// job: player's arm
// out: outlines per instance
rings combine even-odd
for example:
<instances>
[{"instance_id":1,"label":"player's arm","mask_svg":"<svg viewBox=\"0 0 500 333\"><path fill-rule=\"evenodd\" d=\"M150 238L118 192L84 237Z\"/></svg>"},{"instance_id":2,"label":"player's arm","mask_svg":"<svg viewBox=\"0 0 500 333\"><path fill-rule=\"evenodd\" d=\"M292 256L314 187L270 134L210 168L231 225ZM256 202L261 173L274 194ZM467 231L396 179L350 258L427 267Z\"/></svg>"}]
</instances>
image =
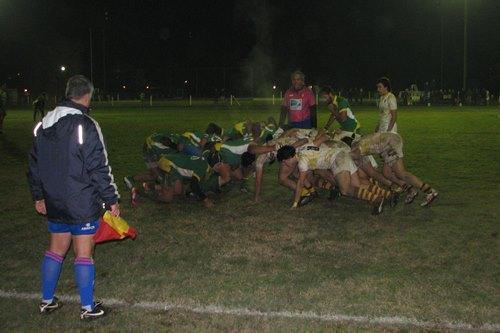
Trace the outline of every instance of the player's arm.
<instances>
[{"instance_id":1,"label":"player's arm","mask_svg":"<svg viewBox=\"0 0 500 333\"><path fill-rule=\"evenodd\" d=\"M280 116L279 127L283 128L284 125L288 114L288 108L284 105L282 105L281 110Z\"/></svg>"},{"instance_id":2,"label":"player's arm","mask_svg":"<svg viewBox=\"0 0 500 333\"><path fill-rule=\"evenodd\" d=\"M97 123L85 122L80 125L83 136L81 137L80 148L86 170L93 184L99 193L102 200L107 206L111 207L116 216L119 216L118 201L120 196L112 174L104 141L102 139L101 129Z\"/></svg>"},{"instance_id":3,"label":"player's arm","mask_svg":"<svg viewBox=\"0 0 500 333\"><path fill-rule=\"evenodd\" d=\"M391 97L389 100L389 106L391 117L390 123L389 123L387 131L389 132L392 131L392 130L397 119L397 102L395 96L391 95Z\"/></svg>"},{"instance_id":4,"label":"player's arm","mask_svg":"<svg viewBox=\"0 0 500 333\"><path fill-rule=\"evenodd\" d=\"M323 143L329 140L330 140L330 136L328 134L324 133L319 133L315 138L313 142L314 145L318 147Z\"/></svg>"},{"instance_id":5,"label":"player's arm","mask_svg":"<svg viewBox=\"0 0 500 333\"><path fill-rule=\"evenodd\" d=\"M262 186L263 176L264 172L262 167L260 168L256 167L255 174L255 187L254 200L255 202L259 202L260 200L260 195Z\"/></svg>"},{"instance_id":6,"label":"player's arm","mask_svg":"<svg viewBox=\"0 0 500 333\"><path fill-rule=\"evenodd\" d=\"M292 146L297 149L298 148L308 143L309 142L308 139L304 138L305 139L301 139L293 143Z\"/></svg>"},{"instance_id":7,"label":"player's arm","mask_svg":"<svg viewBox=\"0 0 500 333\"><path fill-rule=\"evenodd\" d=\"M310 106L311 122L312 128L317 128L317 106L318 105L314 104Z\"/></svg>"},{"instance_id":8,"label":"player's arm","mask_svg":"<svg viewBox=\"0 0 500 333\"><path fill-rule=\"evenodd\" d=\"M35 201L35 208L37 212L43 215L46 215L46 210L41 181L39 176L38 161L38 156L36 144L34 141L33 147L29 155L29 165L28 174L27 174L33 200Z\"/></svg>"},{"instance_id":9,"label":"player's arm","mask_svg":"<svg viewBox=\"0 0 500 333\"><path fill-rule=\"evenodd\" d=\"M340 111L337 115L337 119L339 123L341 123L348 119L347 114L347 109L342 109L344 110L340 110Z\"/></svg>"},{"instance_id":10,"label":"player's arm","mask_svg":"<svg viewBox=\"0 0 500 333\"><path fill-rule=\"evenodd\" d=\"M254 144L250 144L247 149L249 153L256 155L266 154L267 153L272 152L276 149L275 145L265 146Z\"/></svg>"},{"instance_id":11,"label":"player's arm","mask_svg":"<svg viewBox=\"0 0 500 333\"><path fill-rule=\"evenodd\" d=\"M299 175L295 191L294 200L292 207L293 208L297 208L300 201L300 199L303 187L304 187L304 183L306 179L307 175L307 171L299 171Z\"/></svg>"},{"instance_id":12,"label":"player's arm","mask_svg":"<svg viewBox=\"0 0 500 333\"><path fill-rule=\"evenodd\" d=\"M392 109L390 110L391 118L390 123L389 123L387 131L389 132L392 131L393 128L395 123L396 123L397 117L397 111L396 109Z\"/></svg>"},{"instance_id":13,"label":"player's arm","mask_svg":"<svg viewBox=\"0 0 500 333\"><path fill-rule=\"evenodd\" d=\"M328 128L332 125L335 120L335 116L336 108L334 104L332 102L331 97L327 102L327 108L329 109L330 113L329 119L328 120L324 127L324 130L328 130Z\"/></svg>"}]
</instances>

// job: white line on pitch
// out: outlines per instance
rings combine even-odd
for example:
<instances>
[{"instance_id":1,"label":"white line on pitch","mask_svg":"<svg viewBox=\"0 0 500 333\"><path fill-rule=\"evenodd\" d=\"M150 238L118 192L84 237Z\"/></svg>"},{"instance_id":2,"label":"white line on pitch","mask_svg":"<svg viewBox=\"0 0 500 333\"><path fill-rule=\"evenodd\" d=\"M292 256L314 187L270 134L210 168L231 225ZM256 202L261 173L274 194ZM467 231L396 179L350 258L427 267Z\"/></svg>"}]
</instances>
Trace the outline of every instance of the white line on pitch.
<instances>
[{"instance_id":1,"label":"white line on pitch","mask_svg":"<svg viewBox=\"0 0 500 333\"><path fill-rule=\"evenodd\" d=\"M103 299L104 304L110 306L124 306L155 310L178 310L202 314L211 314L241 316L268 317L314 320L334 322L351 322L361 324L400 325L439 329L466 330L492 331L500 331L500 323L487 323L480 326L476 326L466 323L458 321L422 321L418 319L398 316L386 317L379 317L357 316L337 314L321 314L313 312L283 311L262 311L243 308L229 308L217 305L195 306L165 302L144 301L136 303L131 303L118 299L111 298L109 299ZM6 291L0 290L0 298L35 300L39 300L41 295L34 293L23 293L12 291ZM75 296L62 295L59 298L63 301L74 303L79 303L79 297Z\"/></svg>"}]
</instances>

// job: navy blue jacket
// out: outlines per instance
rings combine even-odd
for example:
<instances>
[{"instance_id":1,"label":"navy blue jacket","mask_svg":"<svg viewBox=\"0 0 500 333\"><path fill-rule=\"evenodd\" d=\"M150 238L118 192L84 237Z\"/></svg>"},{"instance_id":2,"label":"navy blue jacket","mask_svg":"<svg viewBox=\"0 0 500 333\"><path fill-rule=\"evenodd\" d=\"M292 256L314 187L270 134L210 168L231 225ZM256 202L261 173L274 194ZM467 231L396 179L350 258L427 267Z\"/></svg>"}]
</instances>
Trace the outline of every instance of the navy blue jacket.
<instances>
[{"instance_id":1,"label":"navy blue jacket","mask_svg":"<svg viewBox=\"0 0 500 333\"><path fill-rule=\"evenodd\" d=\"M100 127L97 122L88 116L88 108L70 101L64 101L52 111L50 111L34 129L34 145L29 157L29 164L28 179L34 200L45 200L48 220L52 222L75 224L92 222L98 219L103 211L103 203L110 205L118 202L119 194L108 161L107 153Z\"/></svg>"}]
</instances>

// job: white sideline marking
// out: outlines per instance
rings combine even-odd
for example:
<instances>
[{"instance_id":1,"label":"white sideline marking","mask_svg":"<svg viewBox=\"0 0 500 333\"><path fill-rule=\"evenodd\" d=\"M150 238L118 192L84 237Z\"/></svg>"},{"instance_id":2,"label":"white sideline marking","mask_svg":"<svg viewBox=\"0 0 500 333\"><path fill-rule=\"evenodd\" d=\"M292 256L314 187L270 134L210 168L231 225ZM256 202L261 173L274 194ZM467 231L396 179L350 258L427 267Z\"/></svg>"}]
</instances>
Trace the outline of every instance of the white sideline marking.
<instances>
[{"instance_id":1,"label":"white sideline marking","mask_svg":"<svg viewBox=\"0 0 500 333\"><path fill-rule=\"evenodd\" d=\"M214 314L238 316L270 317L314 320L334 322L351 322L361 324L405 325L431 329L471 330L486 331L500 331L500 323L487 323L480 326L474 326L470 324L458 321L453 322L445 320L436 322L428 321L421 321L417 319L397 316L391 317L379 317L357 316L334 314L320 314L313 312L281 311L272 311L266 312L244 308L229 308L217 305L195 306L165 302L156 302L146 301L135 303L131 303L118 299L111 298L109 299L102 299L105 305L112 306L124 306L155 310L179 310L201 314ZM11 291L6 291L0 290L0 298L31 300L40 300L40 294L34 293L22 293ZM80 300L78 296L63 295L59 297L60 300L73 303L79 303Z\"/></svg>"}]
</instances>

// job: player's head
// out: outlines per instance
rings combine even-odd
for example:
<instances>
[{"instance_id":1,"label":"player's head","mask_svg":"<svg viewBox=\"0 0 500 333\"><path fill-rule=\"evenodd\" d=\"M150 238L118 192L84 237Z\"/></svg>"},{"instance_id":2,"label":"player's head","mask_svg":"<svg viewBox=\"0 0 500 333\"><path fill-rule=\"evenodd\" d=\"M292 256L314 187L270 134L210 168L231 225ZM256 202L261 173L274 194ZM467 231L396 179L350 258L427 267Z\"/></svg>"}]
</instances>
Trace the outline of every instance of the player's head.
<instances>
[{"instance_id":1,"label":"player's head","mask_svg":"<svg viewBox=\"0 0 500 333\"><path fill-rule=\"evenodd\" d=\"M76 75L69 78L67 82L65 92L66 98L88 107L90 104L91 99L94 89L92 82L82 75Z\"/></svg>"},{"instance_id":2,"label":"player's head","mask_svg":"<svg viewBox=\"0 0 500 333\"><path fill-rule=\"evenodd\" d=\"M269 143L268 142L273 140L274 138L273 139L273 134L267 134L267 136L265 138L265 143Z\"/></svg>"},{"instance_id":3,"label":"player's head","mask_svg":"<svg viewBox=\"0 0 500 333\"><path fill-rule=\"evenodd\" d=\"M354 135L354 132L352 136L346 136L341 139L341 141L342 141L348 145L349 146L351 146L354 139L355 133Z\"/></svg>"},{"instance_id":4,"label":"player's head","mask_svg":"<svg viewBox=\"0 0 500 333\"><path fill-rule=\"evenodd\" d=\"M300 90L304 87L305 83L305 76L303 72L299 70L297 70L292 73L291 74L291 79L292 87L296 90Z\"/></svg>"},{"instance_id":5,"label":"player's head","mask_svg":"<svg viewBox=\"0 0 500 333\"><path fill-rule=\"evenodd\" d=\"M214 123L209 123L206 129L205 133L210 135L214 134L218 136L222 136L223 132L222 128L216 124Z\"/></svg>"},{"instance_id":6,"label":"player's head","mask_svg":"<svg viewBox=\"0 0 500 333\"><path fill-rule=\"evenodd\" d=\"M243 168L247 168L251 167L254 162L255 162L256 158L255 154L253 154L249 152L246 152L241 155L241 165Z\"/></svg>"},{"instance_id":7,"label":"player's head","mask_svg":"<svg viewBox=\"0 0 500 333\"><path fill-rule=\"evenodd\" d=\"M377 80L376 84L377 90L380 95L384 95L391 91L391 83L388 77L381 77L381 78Z\"/></svg>"},{"instance_id":8,"label":"player's head","mask_svg":"<svg viewBox=\"0 0 500 333\"><path fill-rule=\"evenodd\" d=\"M327 85L321 87L320 93L323 97L324 98L326 103L328 104L330 103L332 99L332 95L334 94L333 88L331 86Z\"/></svg>"},{"instance_id":9,"label":"player's head","mask_svg":"<svg viewBox=\"0 0 500 333\"><path fill-rule=\"evenodd\" d=\"M163 136L161 139L161 143L166 146L175 150L177 150L177 145L173 142L172 141L168 136Z\"/></svg>"},{"instance_id":10,"label":"player's head","mask_svg":"<svg viewBox=\"0 0 500 333\"><path fill-rule=\"evenodd\" d=\"M281 162L289 159L295 157L296 151L294 147L290 145L285 145L278 150L277 154L277 158L278 162Z\"/></svg>"}]
</instances>

